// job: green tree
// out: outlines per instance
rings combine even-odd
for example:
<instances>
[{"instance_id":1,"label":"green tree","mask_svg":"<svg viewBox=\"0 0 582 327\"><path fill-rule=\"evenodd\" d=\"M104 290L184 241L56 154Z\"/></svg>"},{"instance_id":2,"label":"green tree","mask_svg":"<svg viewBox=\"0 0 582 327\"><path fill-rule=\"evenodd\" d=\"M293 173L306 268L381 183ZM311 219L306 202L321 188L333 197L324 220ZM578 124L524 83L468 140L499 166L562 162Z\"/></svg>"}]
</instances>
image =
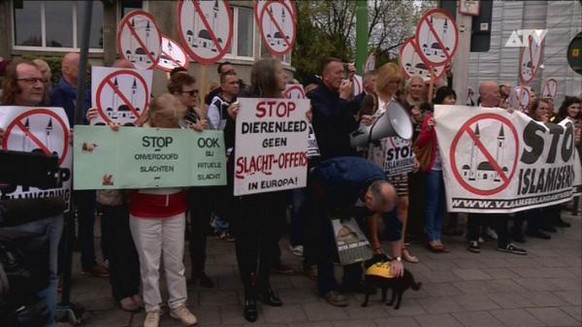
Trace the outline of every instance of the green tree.
<instances>
[{"instance_id":1,"label":"green tree","mask_svg":"<svg viewBox=\"0 0 582 327\"><path fill-rule=\"evenodd\" d=\"M349 30L355 28L354 24L355 2L351 1L297 1L298 18L297 25L297 38L292 55L292 61L293 65L296 69L296 74L300 79L311 74L319 74L321 62L327 57L337 57L346 62L353 60L353 43L349 38ZM347 28L347 33L341 32Z\"/></svg>"},{"instance_id":2,"label":"green tree","mask_svg":"<svg viewBox=\"0 0 582 327\"><path fill-rule=\"evenodd\" d=\"M337 57L345 62L352 62L355 56L356 22L356 0L306 0L304 1L296 1L298 11L297 32L298 30L297 40L293 50L292 59L293 64L296 68L296 76L300 79L309 74L319 74L320 65L324 58L331 56ZM437 0L414 1L410 0L367 0L368 4L369 23L368 36L369 51L375 51L377 55L377 66L381 65L389 61L396 61L400 47L408 37L414 36L415 28L421 15L427 10L436 7Z\"/></svg>"}]
</instances>

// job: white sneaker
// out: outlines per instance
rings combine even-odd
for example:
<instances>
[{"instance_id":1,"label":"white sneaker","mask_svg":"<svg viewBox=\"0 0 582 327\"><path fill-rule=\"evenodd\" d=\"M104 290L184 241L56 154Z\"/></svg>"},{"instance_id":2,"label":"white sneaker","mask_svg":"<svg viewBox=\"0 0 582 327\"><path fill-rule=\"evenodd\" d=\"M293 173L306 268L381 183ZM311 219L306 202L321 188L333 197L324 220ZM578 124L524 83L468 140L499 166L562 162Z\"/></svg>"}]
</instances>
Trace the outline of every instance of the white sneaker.
<instances>
[{"instance_id":1,"label":"white sneaker","mask_svg":"<svg viewBox=\"0 0 582 327\"><path fill-rule=\"evenodd\" d=\"M197 324L197 320L196 316L191 313L186 307L187 306L183 305L175 309L170 310L170 316L173 318L180 320L184 326L192 326Z\"/></svg>"},{"instance_id":2,"label":"white sneaker","mask_svg":"<svg viewBox=\"0 0 582 327\"><path fill-rule=\"evenodd\" d=\"M484 239L480 236L478 238L478 243L481 244L485 243Z\"/></svg>"},{"instance_id":3,"label":"white sneaker","mask_svg":"<svg viewBox=\"0 0 582 327\"><path fill-rule=\"evenodd\" d=\"M151 311L146 313L145 319L143 325L143 327L159 327L161 312L158 310L154 311Z\"/></svg>"}]
</instances>

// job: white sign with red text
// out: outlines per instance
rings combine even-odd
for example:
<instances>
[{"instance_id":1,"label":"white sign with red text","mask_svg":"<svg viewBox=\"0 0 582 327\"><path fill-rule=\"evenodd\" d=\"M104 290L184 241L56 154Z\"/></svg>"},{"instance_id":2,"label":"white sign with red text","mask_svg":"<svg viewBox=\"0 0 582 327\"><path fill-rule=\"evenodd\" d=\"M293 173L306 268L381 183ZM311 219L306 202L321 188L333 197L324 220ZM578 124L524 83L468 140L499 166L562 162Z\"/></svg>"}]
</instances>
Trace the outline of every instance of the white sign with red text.
<instances>
[{"instance_id":1,"label":"white sign with red text","mask_svg":"<svg viewBox=\"0 0 582 327\"><path fill-rule=\"evenodd\" d=\"M306 99L276 99L254 98L239 98L240 109L236 119L236 140L234 170L234 195L236 196L285 190L305 187L307 180L307 168L308 158L307 154L309 125L306 114L310 106L310 101Z\"/></svg>"}]
</instances>

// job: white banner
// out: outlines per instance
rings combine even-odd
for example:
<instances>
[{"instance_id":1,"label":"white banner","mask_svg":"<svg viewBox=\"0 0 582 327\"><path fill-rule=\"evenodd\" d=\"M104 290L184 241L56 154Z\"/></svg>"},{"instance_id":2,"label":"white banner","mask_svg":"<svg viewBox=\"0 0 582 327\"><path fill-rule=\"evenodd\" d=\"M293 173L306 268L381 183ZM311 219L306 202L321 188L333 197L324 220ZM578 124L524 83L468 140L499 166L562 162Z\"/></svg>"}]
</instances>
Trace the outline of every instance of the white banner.
<instances>
[{"instance_id":1,"label":"white banner","mask_svg":"<svg viewBox=\"0 0 582 327\"><path fill-rule=\"evenodd\" d=\"M26 198L63 197L69 207L70 200L71 178L72 161L71 136L67 117L63 108L54 108L3 106L0 110L0 126L5 132L0 145L0 150L7 150L27 152L42 152L48 155L56 154L59 158L61 184L55 189L41 189L33 187L25 187L12 185L2 191L4 197L17 199Z\"/></svg>"},{"instance_id":2,"label":"white banner","mask_svg":"<svg viewBox=\"0 0 582 327\"><path fill-rule=\"evenodd\" d=\"M569 122L554 124L536 122L526 115L516 111L511 113L499 108L479 108L463 106L437 106L435 108L436 130L440 152L443 158L443 167L448 211L456 212L512 213L538 207L543 207L568 201L581 184L581 170L579 157L576 151L573 124Z\"/></svg>"},{"instance_id":3,"label":"white banner","mask_svg":"<svg viewBox=\"0 0 582 327\"><path fill-rule=\"evenodd\" d=\"M284 190L305 187L307 176L307 156L309 124L305 115L309 109L310 101L305 99L273 99L239 98L240 109L236 119L236 131L234 196Z\"/></svg>"}]
</instances>

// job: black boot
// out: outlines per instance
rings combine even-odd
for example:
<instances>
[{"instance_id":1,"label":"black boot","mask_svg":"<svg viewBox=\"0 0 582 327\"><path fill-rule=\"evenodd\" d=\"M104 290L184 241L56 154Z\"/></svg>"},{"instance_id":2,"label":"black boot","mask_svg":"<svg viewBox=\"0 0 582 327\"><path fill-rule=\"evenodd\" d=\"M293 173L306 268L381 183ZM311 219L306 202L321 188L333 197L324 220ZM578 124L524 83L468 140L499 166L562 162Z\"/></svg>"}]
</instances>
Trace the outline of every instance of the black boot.
<instances>
[{"instance_id":1,"label":"black boot","mask_svg":"<svg viewBox=\"0 0 582 327\"><path fill-rule=\"evenodd\" d=\"M265 304L271 306L277 307L282 306L282 302L278 295L274 291L270 286L269 277L269 272L268 265L261 265L259 272L257 283L257 287L259 291L259 299Z\"/></svg>"},{"instance_id":2,"label":"black boot","mask_svg":"<svg viewBox=\"0 0 582 327\"><path fill-rule=\"evenodd\" d=\"M256 321L258 317L258 313L256 299L255 297L245 295L244 310L243 315L244 313L244 318L249 322L254 322Z\"/></svg>"},{"instance_id":3,"label":"black boot","mask_svg":"<svg viewBox=\"0 0 582 327\"><path fill-rule=\"evenodd\" d=\"M277 307L282 306L282 301L274 291L274 290L270 288L270 287L260 293L260 300L265 304L270 306Z\"/></svg>"},{"instance_id":4,"label":"black boot","mask_svg":"<svg viewBox=\"0 0 582 327\"><path fill-rule=\"evenodd\" d=\"M257 298L257 294L255 280L255 276L253 272L250 278L250 282L245 287L245 292L244 307L243 314L245 319L249 322L254 322L258 319Z\"/></svg>"}]
</instances>

